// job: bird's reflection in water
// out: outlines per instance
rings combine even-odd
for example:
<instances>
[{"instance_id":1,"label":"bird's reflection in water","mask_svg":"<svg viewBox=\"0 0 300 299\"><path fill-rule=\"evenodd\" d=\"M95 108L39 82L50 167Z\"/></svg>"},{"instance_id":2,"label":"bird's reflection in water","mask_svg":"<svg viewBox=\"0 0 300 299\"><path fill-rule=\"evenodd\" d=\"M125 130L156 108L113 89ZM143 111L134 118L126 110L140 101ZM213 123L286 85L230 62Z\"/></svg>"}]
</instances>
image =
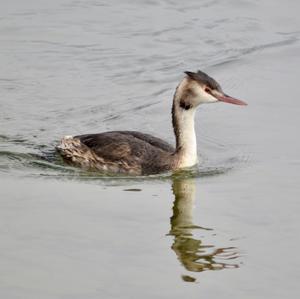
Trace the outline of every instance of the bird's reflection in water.
<instances>
[{"instance_id":1,"label":"bird's reflection in water","mask_svg":"<svg viewBox=\"0 0 300 299\"><path fill-rule=\"evenodd\" d=\"M238 264L233 262L238 256L236 247L217 248L213 245L204 243L203 240L197 239L193 236L194 229L212 231L212 229L203 228L193 224L193 212L196 187L194 178L190 178L186 179L173 179L173 191L175 198L173 208L173 214L171 218L171 226L170 235L174 236L174 240L171 248L174 250L179 260L186 270L193 272L200 272L208 270L218 270L228 268L238 268ZM188 275L183 275L182 278L184 281L193 282L197 279Z\"/></svg>"}]
</instances>

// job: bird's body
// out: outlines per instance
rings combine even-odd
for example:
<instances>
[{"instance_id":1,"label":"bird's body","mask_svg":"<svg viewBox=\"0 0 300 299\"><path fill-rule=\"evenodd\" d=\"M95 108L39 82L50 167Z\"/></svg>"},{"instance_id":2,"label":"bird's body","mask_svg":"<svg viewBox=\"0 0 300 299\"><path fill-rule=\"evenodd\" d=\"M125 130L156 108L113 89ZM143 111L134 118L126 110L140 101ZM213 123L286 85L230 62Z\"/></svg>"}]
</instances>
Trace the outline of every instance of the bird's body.
<instances>
[{"instance_id":1,"label":"bird's body","mask_svg":"<svg viewBox=\"0 0 300 299\"><path fill-rule=\"evenodd\" d=\"M146 175L168 171L172 169L172 162L174 154L174 148L170 145L162 140L151 135L133 131L113 131L96 134L90 134L72 137L67 137L63 138L60 146L60 150L65 160L71 164L86 169L97 170L103 172L137 175Z\"/></svg>"},{"instance_id":2,"label":"bird's body","mask_svg":"<svg viewBox=\"0 0 300 299\"><path fill-rule=\"evenodd\" d=\"M177 88L174 96L172 110L172 120L176 141L176 146L174 147L161 139L148 134L134 131L116 131L93 134L80 135L75 137L69 136L64 137L56 148L65 161L69 164L90 170L95 170L105 173L116 173L136 175L146 175L175 170L192 166L197 163L197 148L195 131L194 126L194 117L196 108L200 103L209 102L224 101L242 105L245 103L225 95L216 81L203 73L199 71L195 73L186 72L188 76L184 78Z\"/></svg>"}]
</instances>

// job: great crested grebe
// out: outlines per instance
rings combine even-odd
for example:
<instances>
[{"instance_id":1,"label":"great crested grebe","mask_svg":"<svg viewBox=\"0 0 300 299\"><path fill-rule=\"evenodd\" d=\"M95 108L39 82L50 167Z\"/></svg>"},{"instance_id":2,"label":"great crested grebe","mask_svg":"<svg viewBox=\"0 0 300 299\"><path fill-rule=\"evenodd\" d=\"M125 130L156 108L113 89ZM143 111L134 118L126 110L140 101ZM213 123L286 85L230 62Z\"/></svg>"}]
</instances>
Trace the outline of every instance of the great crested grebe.
<instances>
[{"instance_id":1,"label":"great crested grebe","mask_svg":"<svg viewBox=\"0 0 300 299\"><path fill-rule=\"evenodd\" d=\"M172 109L172 121L176 142L175 148L159 138L139 132L133 131L114 131L95 134L90 134L75 136L67 136L63 138L57 148L64 161L72 165L77 166L89 170L96 170L106 173L116 173L138 175L147 175L187 168L197 164L197 147L194 123L194 118L196 109L200 104L207 103L212 103L220 101L238 105L247 105L245 102L231 97L225 94L218 83L212 78L202 71L196 72L185 72L186 75L177 87L174 95Z\"/></svg>"}]
</instances>

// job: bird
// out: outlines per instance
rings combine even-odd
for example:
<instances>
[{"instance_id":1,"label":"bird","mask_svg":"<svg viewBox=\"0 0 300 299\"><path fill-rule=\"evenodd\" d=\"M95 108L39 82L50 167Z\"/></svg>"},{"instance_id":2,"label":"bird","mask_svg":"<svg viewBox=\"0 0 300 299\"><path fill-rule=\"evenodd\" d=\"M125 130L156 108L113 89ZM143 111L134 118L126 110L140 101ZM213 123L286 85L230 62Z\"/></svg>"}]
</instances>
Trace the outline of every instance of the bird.
<instances>
[{"instance_id":1,"label":"bird","mask_svg":"<svg viewBox=\"0 0 300 299\"><path fill-rule=\"evenodd\" d=\"M143 176L158 174L166 172L173 172L192 167L198 163L197 148L194 120L197 108L200 104L221 102L239 105L248 105L244 101L234 98L224 93L219 83L214 79L201 70L195 72L185 71L185 75L178 85L174 94L171 113L172 115L172 122L175 138L175 147L161 139L148 134L135 131L112 131L95 134L87 134L75 136L66 136L62 138L56 149L65 163L86 170L96 171L101 173Z\"/></svg>"}]
</instances>

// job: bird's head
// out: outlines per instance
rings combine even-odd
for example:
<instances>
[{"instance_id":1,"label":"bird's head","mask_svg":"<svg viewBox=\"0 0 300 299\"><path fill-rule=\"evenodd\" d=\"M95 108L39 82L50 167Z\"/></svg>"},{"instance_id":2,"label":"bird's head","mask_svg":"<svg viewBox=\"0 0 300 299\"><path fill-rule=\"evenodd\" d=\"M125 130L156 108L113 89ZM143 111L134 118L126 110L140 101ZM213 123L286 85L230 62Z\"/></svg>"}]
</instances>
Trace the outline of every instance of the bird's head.
<instances>
[{"instance_id":1,"label":"bird's head","mask_svg":"<svg viewBox=\"0 0 300 299\"><path fill-rule=\"evenodd\" d=\"M205 103L224 102L239 105L247 105L244 101L234 98L224 93L220 85L216 80L209 76L205 73L199 70L200 71L194 72L185 71L186 76L178 87L177 92L180 92L179 106L187 110L191 108L195 108L199 105Z\"/></svg>"}]
</instances>

